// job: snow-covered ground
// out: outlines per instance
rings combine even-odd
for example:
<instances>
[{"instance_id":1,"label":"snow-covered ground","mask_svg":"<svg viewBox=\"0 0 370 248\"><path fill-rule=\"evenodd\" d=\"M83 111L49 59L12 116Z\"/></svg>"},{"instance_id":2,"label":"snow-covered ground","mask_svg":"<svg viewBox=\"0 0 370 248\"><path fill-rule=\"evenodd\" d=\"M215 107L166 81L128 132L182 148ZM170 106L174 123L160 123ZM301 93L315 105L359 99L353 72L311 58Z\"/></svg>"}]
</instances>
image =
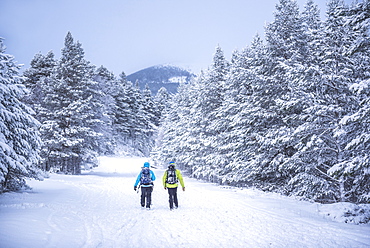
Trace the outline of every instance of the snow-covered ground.
<instances>
[{"instance_id":1,"label":"snow-covered ground","mask_svg":"<svg viewBox=\"0 0 370 248\"><path fill-rule=\"evenodd\" d=\"M133 190L133 185L142 165L145 160L141 158L113 158L105 157L100 159L100 166L81 176L72 176L53 174L43 182L31 181L32 191L20 193L7 193L0 196L0 248L23 247L131 247L259 247L370 247L370 225L357 225L334 222L321 213L319 204L304 202L278 195L264 193L256 190L228 188L202 182L185 177L186 191L179 191L179 209L169 211L167 193L160 184L164 169L154 169L157 179L153 195L153 206L151 210L142 210L139 201L139 195Z\"/></svg>"}]
</instances>

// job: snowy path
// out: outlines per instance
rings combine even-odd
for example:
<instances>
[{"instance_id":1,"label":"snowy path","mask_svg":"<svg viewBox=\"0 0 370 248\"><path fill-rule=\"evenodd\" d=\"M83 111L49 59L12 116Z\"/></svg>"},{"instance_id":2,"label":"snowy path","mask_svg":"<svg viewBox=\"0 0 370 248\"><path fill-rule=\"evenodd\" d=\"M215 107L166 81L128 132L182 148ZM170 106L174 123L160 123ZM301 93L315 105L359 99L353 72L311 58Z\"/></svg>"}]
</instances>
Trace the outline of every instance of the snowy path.
<instances>
[{"instance_id":1,"label":"snowy path","mask_svg":"<svg viewBox=\"0 0 370 248\"><path fill-rule=\"evenodd\" d=\"M185 177L186 192L178 191L180 208L174 211L169 211L167 193L161 186L162 169L153 170L157 177L156 186L153 193L153 207L150 211L142 210L139 204L139 195L132 188L144 159L102 158L100 167L93 172L82 176L73 176L53 175L43 182L31 181L33 191L28 193L0 195L0 248L23 247L141 247L145 246L154 247L297 247L370 247L370 226L337 223L324 218L318 213L316 204L301 202L273 194L268 194L253 190L242 190L226 188L204 183Z\"/></svg>"}]
</instances>

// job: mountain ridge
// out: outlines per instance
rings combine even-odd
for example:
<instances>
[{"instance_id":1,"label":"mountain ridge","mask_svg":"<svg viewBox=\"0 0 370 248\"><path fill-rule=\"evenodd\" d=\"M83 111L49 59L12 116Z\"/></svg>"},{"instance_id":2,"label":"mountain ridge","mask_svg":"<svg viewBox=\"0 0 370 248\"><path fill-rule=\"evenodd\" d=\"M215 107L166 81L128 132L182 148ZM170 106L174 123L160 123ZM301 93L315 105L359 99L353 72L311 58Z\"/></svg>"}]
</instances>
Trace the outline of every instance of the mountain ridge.
<instances>
[{"instance_id":1,"label":"mountain ridge","mask_svg":"<svg viewBox=\"0 0 370 248\"><path fill-rule=\"evenodd\" d=\"M133 73L127 76L127 80L135 84L138 83L140 89L144 89L147 83L152 93L152 94L156 94L161 87L165 87L169 93L177 93L177 87L182 83L188 83L196 76L188 70L174 65L153 65L155 66L148 67Z\"/></svg>"}]
</instances>

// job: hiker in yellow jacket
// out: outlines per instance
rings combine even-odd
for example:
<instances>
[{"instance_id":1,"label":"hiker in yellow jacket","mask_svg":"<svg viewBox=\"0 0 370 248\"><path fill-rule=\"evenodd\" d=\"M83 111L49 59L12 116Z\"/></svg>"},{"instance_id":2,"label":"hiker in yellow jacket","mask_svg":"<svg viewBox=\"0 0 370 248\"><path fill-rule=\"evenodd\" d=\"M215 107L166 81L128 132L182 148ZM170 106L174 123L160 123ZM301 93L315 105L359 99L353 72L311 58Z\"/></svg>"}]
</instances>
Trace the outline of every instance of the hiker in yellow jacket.
<instances>
[{"instance_id":1,"label":"hiker in yellow jacket","mask_svg":"<svg viewBox=\"0 0 370 248\"><path fill-rule=\"evenodd\" d=\"M185 190L185 186L183 178L181 173L180 170L179 170L175 168L175 164L174 162L170 162L168 168L165 172L162 179L164 188L166 191L168 188L169 198L169 202L170 210L173 210L174 208L178 208L178 202L177 193L178 183L179 181L181 185L184 192Z\"/></svg>"}]
</instances>

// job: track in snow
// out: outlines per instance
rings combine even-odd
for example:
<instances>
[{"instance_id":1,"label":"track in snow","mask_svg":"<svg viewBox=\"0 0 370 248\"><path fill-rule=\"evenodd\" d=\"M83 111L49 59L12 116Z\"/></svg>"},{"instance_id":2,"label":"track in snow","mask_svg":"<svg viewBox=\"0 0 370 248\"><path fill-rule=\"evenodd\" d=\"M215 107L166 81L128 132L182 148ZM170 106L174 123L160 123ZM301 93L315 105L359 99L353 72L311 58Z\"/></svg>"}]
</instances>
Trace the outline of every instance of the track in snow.
<instances>
[{"instance_id":1,"label":"track in snow","mask_svg":"<svg viewBox=\"0 0 370 248\"><path fill-rule=\"evenodd\" d=\"M17 194L12 193L0 196L0 247L141 247L145 246L160 247L276 247L370 247L370 226L336 223L326 219L319 214L316 208L317 204L296 201L292 199L274 194L268 194L253 190L242 190L222 187L201 182L185 177L186 192L178 191L180 209L170 211L168 205L168 194L162 187L161 181L164 170L154 169L157 178L152 196L153 205L151 210L142 210L139 203L139 195L133 189L133 185L143 163L144 159L101 158L101 166L81 176L54 175L42 182L32 181L33 191L29 193Z\"/></svg>"}]
</instances>

